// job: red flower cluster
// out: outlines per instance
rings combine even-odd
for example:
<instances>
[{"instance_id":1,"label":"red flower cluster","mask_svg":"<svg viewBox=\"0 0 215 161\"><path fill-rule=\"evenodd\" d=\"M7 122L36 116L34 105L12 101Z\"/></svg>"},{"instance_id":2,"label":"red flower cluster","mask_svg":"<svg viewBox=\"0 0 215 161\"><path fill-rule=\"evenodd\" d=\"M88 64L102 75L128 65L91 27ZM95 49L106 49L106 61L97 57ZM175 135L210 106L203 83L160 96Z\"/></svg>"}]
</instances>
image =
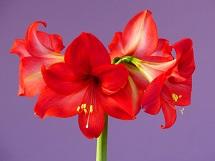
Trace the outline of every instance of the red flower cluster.
<instances>
[{"instance_id":1,"label":"red flower cluster","mask_svg":"<svg viewBox=\"0 0 215 161\"><path fill-rule=\"evenodd\" d=\"M117 32L109 46L109 52L95 36L89 33L83 33L72 41L68 46L64 54L62 54L63 46L61 35L53 34L48 34L37 29L39 24L46 26L45 22L38 21L29 26L25 38L21 39L15 41L11 49L11 53L15 53L20 57L19 95L26 96L33 96L39 94L39 97L35 107L35 113L42 118L46 116L67 117L78 115L79 126L84 135L90 138L98 137L104 128L105 115L109 115L116 118L126 120L131 120L135 118L139 111L143 108L145 112L154 115L162 109L166 123L161 128L167 128L172 126L176 119L176 110L175 106L185 106L190 104L192 81L192 74L195 68L193 53L192 42L190 39L184 39L172 45L169 44L168 40L158 38L156 25L153 19L150 11L146 10L138 14L130 20L122 32Z\"/></svg>"}]
</instances>

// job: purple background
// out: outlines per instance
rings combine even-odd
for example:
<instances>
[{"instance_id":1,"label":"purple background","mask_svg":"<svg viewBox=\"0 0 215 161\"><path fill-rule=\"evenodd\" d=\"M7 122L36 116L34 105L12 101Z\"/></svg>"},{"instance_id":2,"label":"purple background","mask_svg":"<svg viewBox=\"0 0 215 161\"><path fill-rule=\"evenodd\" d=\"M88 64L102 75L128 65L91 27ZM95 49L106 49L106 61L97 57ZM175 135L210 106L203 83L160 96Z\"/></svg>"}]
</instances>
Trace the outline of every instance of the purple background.
<instances>
[{"instance_id":1,"label":"purple background","mask_svg":"<svg viewBox=\"0 0 215 161\"><path fill-rule=\"evenodd\" d=\"M40 120L33 116L33 108L36 98L16 97L18 74L18 58L9 54L9 49L14 39L23 37L26 30L27 25L36 20L45 20L48 24L47 32L55 32L63 35L65 46L76 36L82 31L92 32L103 41L106 46L111 39L114 32L121 30L130 18L138 12L147 8L151 10L158 27L160 37L168 38L172 43L184 37L190 37L194 40L195 56L197 67L194 75L192 105L186 109L183 116L178 113L178 118L174 127L167 130L161 130L159 125L163 123L162 115L152 117L141 112L138 116L138 120L127 122L110 118L109 130L108 151L109 161L215 161L215 130L214 85L215 79L214 72L215 68L214 63L215 55L214 50L215 44L214 36L215 38L215 0L209 0L132 0L64 0L60 1L52 0L36 0L32 1L28 0L0 0L0 67L0 110L0 161L95 161L95 140L87 140L81 133L77 124L76 118L62 119L49 118L45 120Z\"/></svg>"}]
</instances>

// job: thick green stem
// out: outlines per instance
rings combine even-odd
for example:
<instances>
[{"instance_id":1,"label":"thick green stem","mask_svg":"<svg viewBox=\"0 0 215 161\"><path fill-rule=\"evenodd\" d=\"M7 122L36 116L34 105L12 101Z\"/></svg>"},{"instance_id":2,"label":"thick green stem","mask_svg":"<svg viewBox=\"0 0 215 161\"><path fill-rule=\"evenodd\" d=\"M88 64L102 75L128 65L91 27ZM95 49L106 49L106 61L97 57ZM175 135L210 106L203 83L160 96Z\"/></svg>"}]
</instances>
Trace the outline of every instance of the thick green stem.
<instances>
[{"instance_id":1,"label":"thick green stem","mask_svg":"<svg viewBox=\"0 0 215 161\"><path fill-rule=\"evenodd\" d=\"M105 119L105 126L103 131L99 137L97 139L97 144L96 157L96 161L107 161L107 142L108 126L108 116L106 116Z\"/></svg>"}]
</instances>

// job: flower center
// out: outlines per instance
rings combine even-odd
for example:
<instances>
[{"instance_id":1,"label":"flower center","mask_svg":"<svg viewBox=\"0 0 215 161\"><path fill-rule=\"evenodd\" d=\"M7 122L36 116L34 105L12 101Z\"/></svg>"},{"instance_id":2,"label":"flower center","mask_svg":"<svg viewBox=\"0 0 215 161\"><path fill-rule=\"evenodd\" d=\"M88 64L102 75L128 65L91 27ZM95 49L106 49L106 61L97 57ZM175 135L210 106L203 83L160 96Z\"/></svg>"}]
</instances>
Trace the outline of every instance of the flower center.
<instances>
[{"instance_id":1,"label":"flower center","mask_svg":"<svg viewBox=\"0 0 215 161\"><path fill-rule=\"evenodd\" d=\"M100 81L100 79L96 76L91 74L87 74L83 76L83 80L87 82L92 85L99 85Z\"/></svg>"},{"instance_id":2,"label":"flower center","mask_svg":"<svg viewBox=\"0 0 215 161\"><path fill-rule=\"evenodd\" d=\"M100 82L99 78L97 76L91 75L91 78L94 83L94 84L98 85Z\"/></svg>"}]
</instances>

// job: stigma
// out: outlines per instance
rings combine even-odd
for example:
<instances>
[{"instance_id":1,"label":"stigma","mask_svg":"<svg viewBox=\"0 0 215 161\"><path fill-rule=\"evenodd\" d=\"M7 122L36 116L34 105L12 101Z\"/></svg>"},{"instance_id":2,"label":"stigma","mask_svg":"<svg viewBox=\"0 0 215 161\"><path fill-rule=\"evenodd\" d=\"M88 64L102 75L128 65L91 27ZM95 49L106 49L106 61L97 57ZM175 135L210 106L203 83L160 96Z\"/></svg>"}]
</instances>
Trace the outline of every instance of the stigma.
<instances>
[{"instance_id":1,"label":"stigma","mask_svg":"<svg viewBox=\"0 0 215 161\"><path fill-rule=\"evenodd\" d=\"M182 116L184 114L184 110L186 109L182 108L180 111Z\"/></svg>"},{"instance_id":2,"label":"stigma","mask_svg":"<svg viewBox=\"0 0 215 161\"><path fill-rule=\"evenodd\" d=\"M182 96L183 95L178 95L174 93L172 93L172 98L174 102L178 102L178 101Z\"/></svg>"}]
</instances>

